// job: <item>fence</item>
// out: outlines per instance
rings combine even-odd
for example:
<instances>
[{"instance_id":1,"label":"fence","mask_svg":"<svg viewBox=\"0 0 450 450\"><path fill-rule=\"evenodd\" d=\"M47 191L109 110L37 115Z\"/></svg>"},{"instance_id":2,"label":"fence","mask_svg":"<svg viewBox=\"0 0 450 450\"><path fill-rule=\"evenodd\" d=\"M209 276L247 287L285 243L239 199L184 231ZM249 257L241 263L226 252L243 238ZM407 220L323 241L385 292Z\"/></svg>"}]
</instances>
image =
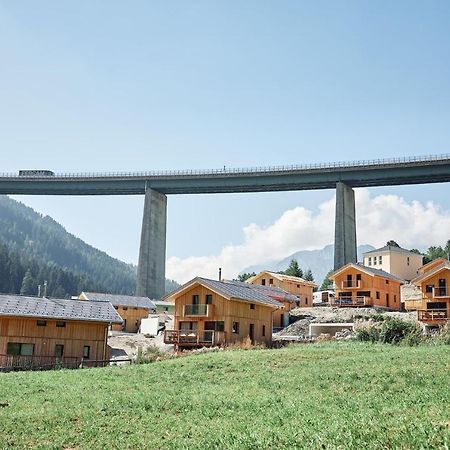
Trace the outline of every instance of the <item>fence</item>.
<instances>
[{"instance_id":1,"label":"fence","mask_svg":"<svg viewBox=\"0 0 450 450\"><path fill-rule=\"evenodd\" d=\"M103 367L116 363L131 363L133 359L101 360L94 360L72 357L67 357L59 358L51 356L35 356L13 355L0 355L0 372L22 371L33 370L43 370L68 369Z\"/></svg>"}]
</instances>

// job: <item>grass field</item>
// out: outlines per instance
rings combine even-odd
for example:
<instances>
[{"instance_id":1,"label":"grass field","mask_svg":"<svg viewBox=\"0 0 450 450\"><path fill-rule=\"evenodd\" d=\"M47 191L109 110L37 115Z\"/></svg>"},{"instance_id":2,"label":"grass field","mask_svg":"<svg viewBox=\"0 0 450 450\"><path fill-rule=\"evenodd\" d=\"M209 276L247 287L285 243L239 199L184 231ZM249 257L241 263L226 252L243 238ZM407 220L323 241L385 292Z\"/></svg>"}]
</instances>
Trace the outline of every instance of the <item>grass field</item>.
<instances>
[{"instance_id":1,"label":"grass field","mask_svg":"<svg viewBox=\"0 0 450 450\"><path fill-rule=\"evenodd\" d=\"M195 355L144 365L70 371L0 373L0 448L84 448L107 449L118 448L179 449L414 449L448 449L450 445L450 346L403 347L357 343L326 343L314 345L302 345L275 350L232 351Z\"/></svg>"}]
</instances>

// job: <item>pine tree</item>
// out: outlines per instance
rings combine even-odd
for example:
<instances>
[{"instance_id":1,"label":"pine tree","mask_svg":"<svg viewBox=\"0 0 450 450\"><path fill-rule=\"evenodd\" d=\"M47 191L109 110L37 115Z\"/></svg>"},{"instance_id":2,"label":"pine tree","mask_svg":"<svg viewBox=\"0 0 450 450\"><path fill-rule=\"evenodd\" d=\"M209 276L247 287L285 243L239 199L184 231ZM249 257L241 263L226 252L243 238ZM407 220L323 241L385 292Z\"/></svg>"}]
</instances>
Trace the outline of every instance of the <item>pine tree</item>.
<instances>
[{"instance_id":1,"label":"pine tree","mask_svg":"<svg viewBox=\"0 0 450 450\"><path fill-rule=\"evenodd\" d=\"M36 281L33 277L30 270L27 270L27 271L23 279L22 284L20 291L21 296L22 295L36 295L37 291L37 286Z\"/></svg>"},{"instance_id":2,"label":"pine tree","mask_svg":"<svg viewBox=\"0 0 450 450\"><path fill-rule=\"evenodd\" d=\"M303 278L303 272L301 268L299 266L297 260L293 259L292 259L288 267L284 272L285 275L297 277Z\"/></svg>"},{"instance_id":3,"label":"pine tree","mask_svg":"<svg viewBox=\"0 0 450 450\"><path fill-rule=\"evenodd\" d=\"M314 277L311 270L309 269L305 272L304 277L304 279L307 281L313 282L314 281Z\"/></svg>"}]
</instances>

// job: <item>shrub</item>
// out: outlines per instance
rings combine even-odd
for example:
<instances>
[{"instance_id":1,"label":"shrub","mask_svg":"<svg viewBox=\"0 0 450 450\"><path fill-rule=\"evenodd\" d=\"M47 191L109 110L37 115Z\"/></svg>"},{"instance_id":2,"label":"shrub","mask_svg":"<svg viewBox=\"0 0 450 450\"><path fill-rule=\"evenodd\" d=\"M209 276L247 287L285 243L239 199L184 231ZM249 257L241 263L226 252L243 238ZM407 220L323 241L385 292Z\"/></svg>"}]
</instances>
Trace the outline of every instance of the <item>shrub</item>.
<instances>
[{"instance_id":1,"label":"shrub","mask_svg":"<svg viewBox=\"0 0 450 450\"><path fill-rule=\"evenodd\" d=\"M136 355L134 363L139 364L146 364L154 362L160 360L164 356L162 352L156 347L147 347L145 351L143 352L141 348L139 346L137 355Z\"/></svg>"},{"instance_id":2,"label":"shrub","mask_svg":"<svg viewBox=\"0 0 450 450\"><path fill-rule=\"evenodd\" d=\"M447 323L439 329L439 331L432 337L432 341L437 344L439 344L450 345L450 323Z\"/></svg>"},{"instance_id":3,"label":"shrub","mask_svg":"<svg viewBox=\"0 0 450 450\"><path fill-rule=\"evenodd\" d=\"M393 318L388 320L384 321L381 327L380 334L379 338L380 342L385 343L397 344L402 342L408 335L411 343L417 340L417 336L422 334L421 330L419 329L417 325L412 323L406 322L396 318Z\"/></svg>"},{"instance_id":4,"label":"shrub","mask_svg":"<svg viewBox=\"0 0 450 450\"><path fill-rule=\"evenodd\" d=\"M368 342L372 342L373 343L378 341L379 340L380 332L378 328L373 326L368 326L370 327L362 327L356 330L356 339L360 341Z\"/></svg>"}]
</instances>

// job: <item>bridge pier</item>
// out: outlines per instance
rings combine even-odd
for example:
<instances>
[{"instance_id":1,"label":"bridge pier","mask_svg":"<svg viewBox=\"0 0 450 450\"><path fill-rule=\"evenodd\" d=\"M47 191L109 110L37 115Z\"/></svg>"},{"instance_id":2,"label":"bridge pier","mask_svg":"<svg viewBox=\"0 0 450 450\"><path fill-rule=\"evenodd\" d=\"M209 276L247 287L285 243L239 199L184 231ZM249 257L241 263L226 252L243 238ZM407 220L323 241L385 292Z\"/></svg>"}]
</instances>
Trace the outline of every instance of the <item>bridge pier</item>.
<instances>
[{"instance_id":1,"label":"bridge pier","mask_svg":"<svg viewBox=\"0 0 450 450\"><path fill-rule=\"evenodd\" d=\"M143 216L139 257L136 293L137 296L146 296L152 299L159 299L164 295L165 289L165 270L166 248L166 229L167 207L167 199L166 195L147 187L145 191L144 211Z\"/></svg>"},{"instance_id":2,"label":"bridge pier","mask_svg":"<svg viewBox=\"0 0 450 450\"><path fill-rule=\"evenodd\" d=\"M355 202L354 190L349 186L339 181L336 185L336 205L335 228L334 266L334 271L348 263L353 262L357 263L356 225Z\"/></svg>"}]
</instances>

